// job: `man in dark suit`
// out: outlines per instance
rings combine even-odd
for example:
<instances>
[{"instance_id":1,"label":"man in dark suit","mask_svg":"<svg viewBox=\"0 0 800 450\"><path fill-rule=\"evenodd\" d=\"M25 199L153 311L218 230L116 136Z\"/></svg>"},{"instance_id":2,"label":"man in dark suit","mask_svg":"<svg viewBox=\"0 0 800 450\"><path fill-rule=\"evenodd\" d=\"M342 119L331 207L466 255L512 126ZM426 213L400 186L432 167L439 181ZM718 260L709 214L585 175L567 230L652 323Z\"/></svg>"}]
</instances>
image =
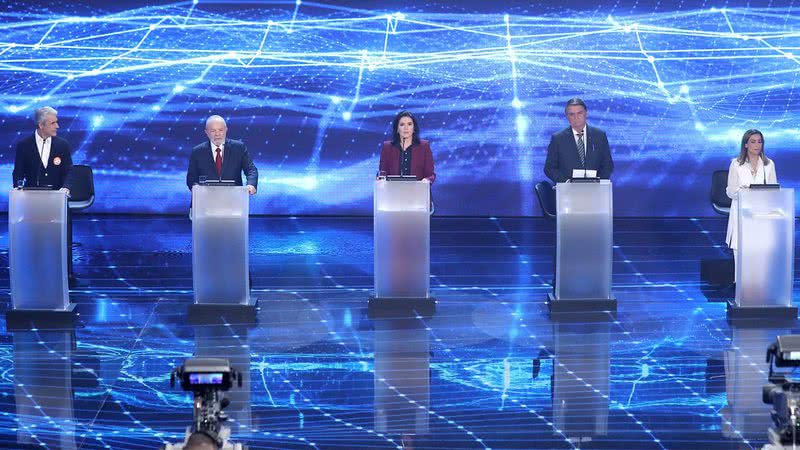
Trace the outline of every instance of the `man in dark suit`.
<instances>
[{"instance_id":1,"label":"man in dark suit","mask_svg":"<svg viewBox=\"0 0 800 450\"><path fill-rule=\"evenodd\" d=\"M237 186L242 186L242 172L246 177L246 186L250 195L254 195L257 189L258 177L258 171L244 143L240 141L227 139L227 127L224 119L217 115L212 115L207 119L205 132L209 140L194 147L191 154L186 179L187 186L191 190L194 185L199 183L199 178L203 176L210 180L234 180Z\"/></svg>"},{"instance_id":2,"label":"man in dark suit","mask_svg":"<svg viewBox=\"0 0 800 450\"><path fill-rule=\"evenodd\" d=\"M56 135L59 128L56 110L46 106L35 110L34 117L37 128L35 132L17 143L13 174L13 181L14 187L41 187L50 186L55 189L60 189L69 195L70 180L68 176L73 165L69 143Z\"/></svg>"},{"instance_id":3,"label":"man in dark suit","mask_svg":"<svg viewBox=\"0 0 800 450\"><path fill-rule=\"evenodd\" d=\"M568 100L565 113L571 126L552 135L548 150L544 168L545 174L555 183L565 182L572 177L573 169L581 169L596 170L598 178L609 179L613 169L613 162L608 141L604 131L586 125L587 111L586 104L578 97Z\"/></svg>"},{"instance_id":4,"label":"man in dark suit","mask_svg":"<svg viewBox=\"0 0 800 450\"><path fill-rule=\"evenodd\" d=\"M57 136L57 132L59 128L57 111L51 107L46 106L34 110L34 118L37 128L32 134L17 143L15 159L12 175L14 187L49 187L60 190L69 196L71 183L69 175L73 165L70 146L66 140ZM67 207L67 269L70 286L74 286L76 279L73 271L72 254L72 236L71 213Z\"/></svg>"}]
</instances>

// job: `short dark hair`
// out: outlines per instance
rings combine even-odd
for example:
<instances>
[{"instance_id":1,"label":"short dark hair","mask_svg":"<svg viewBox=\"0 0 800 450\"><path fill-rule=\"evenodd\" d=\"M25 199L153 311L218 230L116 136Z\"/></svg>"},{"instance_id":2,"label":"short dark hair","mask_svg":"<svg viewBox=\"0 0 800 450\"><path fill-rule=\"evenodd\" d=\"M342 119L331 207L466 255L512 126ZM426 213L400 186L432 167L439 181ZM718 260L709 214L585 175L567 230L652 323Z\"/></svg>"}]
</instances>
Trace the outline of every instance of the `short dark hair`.
<instances>
[{"instance_id":1,"label":"short dark hair","mask_svg":"<svg viewBox=\"0 0 800 450\"><path fill-rule=\"evenodd\" d=\"M392 123L392 144L399 146L401 143L400 134L399 136L398 128L400 120L404 117L409 117L412 121L414 128L412 136L412 143L419 143L420 139L419 135L420 133L419 126L417 121L415 117L408 111L400 111L395 117Z\"/></svg>"},{"instance_id":2,"label":"short dark hair","mask_svg":"<svg viewBox=\"0 0 800 450\"><path fill-rule=\"evenodd\" d=\"M565 108L565 112L570 106L581 106L583 107L585 111L589 111L584 101L578 97L574 97L567 101Z\"/></svg>"}]
</instances>

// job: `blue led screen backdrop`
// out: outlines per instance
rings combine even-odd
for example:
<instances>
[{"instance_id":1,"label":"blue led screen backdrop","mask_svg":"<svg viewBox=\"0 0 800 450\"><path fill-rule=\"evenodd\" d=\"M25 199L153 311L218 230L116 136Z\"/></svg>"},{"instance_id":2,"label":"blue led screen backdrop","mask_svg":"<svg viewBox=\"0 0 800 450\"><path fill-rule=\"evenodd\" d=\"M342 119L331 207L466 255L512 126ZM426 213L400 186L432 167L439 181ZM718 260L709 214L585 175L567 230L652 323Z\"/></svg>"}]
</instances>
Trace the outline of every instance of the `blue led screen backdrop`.
<instances>
[{"instance_id":1,"label":"blue led screen backdrop","mask_svg":"<svg viewBox=\"0 0 800 450\"><path fill-rule=\"evenodd\" d=\"M229 137L246 142L260 171L259 194L250 202L253 213L286 214L369 214L380 143L388 137L392 116L404 108L417 114L424 137L432 142L437 174L434 195L438 213L452 215L539 215L533 187L541 178L549 136L567 125L562 106L569 97L580 96L589 104L589 123L607 131L615 162L615 214L632 216L713 215L709 202L711 172L726 169L746 128L762 129L768 154L776 160L779 179L784 186L798 186L797 76L800 71L800 13L792 3L711 5L700 2L660 2L656 7L626 2L569 4L505 2L404 3L399 11L396 2L266 3L189 2L150 6L130 2L65 4L42 7L40 2L5 2L0 17L5 29L0 42L0 177L10 187L15 142L32 131L31 110L47 103L60 111L61 135L72 143L75 161L94 167L97 196L94 212L185 213L190 201L184 175L192 145L205 141L204 118L217 113L228 119ZM0 193L0 209L7 210L7 192Z\"/></svg>"}]
</instances>

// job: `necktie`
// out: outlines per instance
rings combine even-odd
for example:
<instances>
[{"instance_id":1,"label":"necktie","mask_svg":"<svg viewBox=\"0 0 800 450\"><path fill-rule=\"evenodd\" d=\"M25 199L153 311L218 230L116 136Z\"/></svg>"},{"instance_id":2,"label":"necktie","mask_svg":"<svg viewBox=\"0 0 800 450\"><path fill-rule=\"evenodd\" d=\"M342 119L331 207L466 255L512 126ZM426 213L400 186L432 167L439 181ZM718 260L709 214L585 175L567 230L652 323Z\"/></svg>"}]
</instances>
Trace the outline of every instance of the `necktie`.
<instances>
[{"instance_id":1,"label":"necktie","mask_svg":"<svg viewBox=\"0 0 800 450\"><path fill-rule=\"evenodd\" d=\"M40 151L40 160L42 160L42 163L45 168L47 167L47 159L45 159L44 151L47 144L47 139L49 138L44 138L43 140L42 147Z\"/></svg>"},{"instance_id":2,"label":"necktie","mask_svg":"<svg viewBox=\"0 0 800 450\"><path fill-rule=\"evenodd\" d=\"M579 132L581 133L577 133L578 137L577 143L578 153L581 163L582 166L585 166L585 145L583 139L583 132Z\"/></svg>"},{"instance_id":3,"label":"necktie","mask_svg":"<svg viewBox=\"0 0 800 450\"><path fill-rule=\"evenodd\" d=\"M222 161L221 151L220 147L216 147L216 156L215 161L218 178L221 177Z\"/></svg>"}]
</instances>

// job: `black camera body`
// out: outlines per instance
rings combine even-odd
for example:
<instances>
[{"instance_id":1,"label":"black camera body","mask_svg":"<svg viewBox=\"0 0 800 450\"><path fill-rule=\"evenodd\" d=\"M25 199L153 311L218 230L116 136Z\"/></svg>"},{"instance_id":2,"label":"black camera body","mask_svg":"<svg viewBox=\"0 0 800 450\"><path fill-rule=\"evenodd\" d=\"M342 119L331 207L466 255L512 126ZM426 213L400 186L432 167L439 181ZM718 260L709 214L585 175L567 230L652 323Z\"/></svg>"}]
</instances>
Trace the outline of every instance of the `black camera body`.
<instances>
[{"instance_id":1,"label":"black camera body","mask_svg":"<svg viewBox=\"0 0 800 450\"><path fill-rule=\"evenodd\" d=\"M173 370L170 377L170 384L173 388L177 378L183 390L193 393L193 424L187 432L186 442L179 444L169 444L163 449L168 450L179 450L188 449L185 445L192 440L193 436L203 438L214 442L218 450L246 450L245 446L228 442L230 431L225 425L227 418L223 410L230 404L228 399L220 397L220 393L230 390L234 385L242 386L242 376L236 369L232 368L229 361L223 358L190 358L185 361L184 365ZM204 436L194 436L200 434Z\"/></svg>"},{"instance_id":2,"label":"black camera body","mask_svg":"<svg viewBox=\"0 0 800 450\"><path fill-rule=\"evenodd\" d=\"M776 373L775 368L786 368L793 369L800 366L800 335L778 336L776 341L767 348L766 361L770 364L769 375L769 383L763 387L762 396L763 403L772 405L771 416L774 425L768 429L769 442L776 447L800 442L800 382L789 378L790 372Z\"/></svg>"}]
</instances>

